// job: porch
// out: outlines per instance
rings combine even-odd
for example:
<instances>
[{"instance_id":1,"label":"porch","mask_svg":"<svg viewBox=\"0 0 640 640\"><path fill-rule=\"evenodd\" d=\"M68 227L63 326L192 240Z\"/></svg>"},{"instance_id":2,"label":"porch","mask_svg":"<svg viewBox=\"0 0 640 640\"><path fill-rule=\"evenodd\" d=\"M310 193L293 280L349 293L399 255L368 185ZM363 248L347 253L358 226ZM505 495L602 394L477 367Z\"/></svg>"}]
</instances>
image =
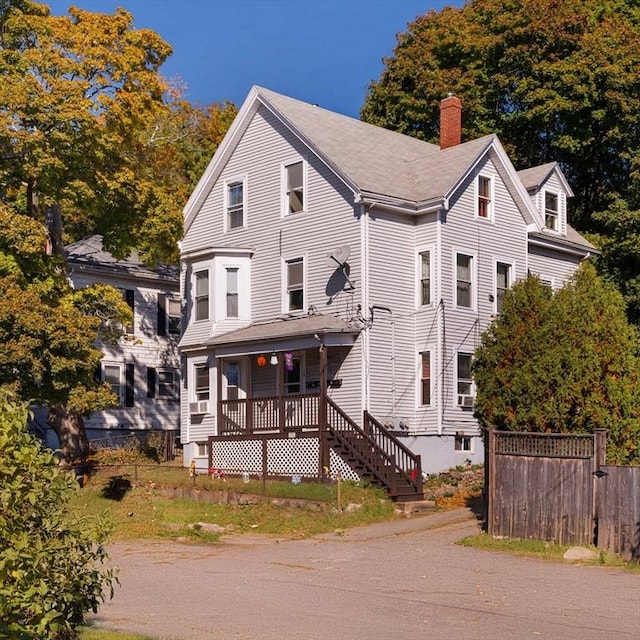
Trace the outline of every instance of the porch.
<instances>
[{"instance_id":1,"label":"porch","mask_svg":"<svg viewBox=\"0 0 640 640\"><path fill-rule=\"evenodd\" d=\"M421 460L365 410L361 426L356 423L330 398L322 393L293 396L277 396L251 399L223 400L218 403L219 435L209 437L209 465L211 469L222 469L227 473L237 474L248 473L263 477L288 476L310 477L325 480L339 473L342 478L367 481L374 485L384 488L390 497L398 502L423 499Z\"/></svg>"},{"instance_id":2,"label":"porch","mask_svg":"<svg viewBox=\"0 0 640 640\"><path fill-rule=\"evenodd\" d=\"M362 479L382 487L396 500L421 499L423 494L420 456L414 454L365 410L361 420L352 419L338 404L339 399L347 406L360 406L360 376L345 364L361 330L335 316L311 314L306 316L252 325L218 336L207 344L214 349L217 375L215 414L216 435L209 437L209 467L232 473L254 473L264 477L276 475L327 478L339 472L345 478ZM344 372L352 371L351 377L343 379Z\"/></svg>"}]
</instances>

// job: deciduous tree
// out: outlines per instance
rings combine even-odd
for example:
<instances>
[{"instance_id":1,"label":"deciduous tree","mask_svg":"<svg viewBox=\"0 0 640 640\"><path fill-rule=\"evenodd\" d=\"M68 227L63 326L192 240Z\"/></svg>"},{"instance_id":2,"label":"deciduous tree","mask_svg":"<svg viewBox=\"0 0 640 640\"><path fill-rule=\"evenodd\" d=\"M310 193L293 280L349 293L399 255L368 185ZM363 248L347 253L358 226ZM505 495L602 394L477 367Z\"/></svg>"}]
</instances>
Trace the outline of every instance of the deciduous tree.
<instances>
[{"instance_id":1,"label":"deciduous tree","mask_svg":"<svg viewBox=\"0 0 640 640\"><path fill-rule=\"evenodd\" d=\"M382 76L371 84L362 111L363 120L437 143L439 101L449 92L455 92L463 101L463 134L468 139L496 131L518 169L558 160L577 195L572 202L571 221L581 230L591 230L599 224L591 219L593 213L607 208L611 192L626 198L632 157L640 152L640 5L634 0L513 0L471 0L459 9L450 7L438 12L430 11L409 24L405 33L400 34L393 55L386 59Z\"/></svg>"},{"instance_id":2,"label":"deciduous tree","mask_svg":"<svg viewBox=\"0 0 640 640\"><path fill-rule=\"evenodd\" d=\"M77 484L70 474L59 469L52 453L43 451L40 445L25 430L27 411L25 406L12 400L6 391L0 390L0 635L4 638L48 638L54 640L70 640L76 637L75 631L87 611L96 611L103 598L103 589L113 587L114 573L101 565L107 558L103 544L108 530L101 521L82 518L68 510L68 502Z\"/></svg>"}]
</instances>

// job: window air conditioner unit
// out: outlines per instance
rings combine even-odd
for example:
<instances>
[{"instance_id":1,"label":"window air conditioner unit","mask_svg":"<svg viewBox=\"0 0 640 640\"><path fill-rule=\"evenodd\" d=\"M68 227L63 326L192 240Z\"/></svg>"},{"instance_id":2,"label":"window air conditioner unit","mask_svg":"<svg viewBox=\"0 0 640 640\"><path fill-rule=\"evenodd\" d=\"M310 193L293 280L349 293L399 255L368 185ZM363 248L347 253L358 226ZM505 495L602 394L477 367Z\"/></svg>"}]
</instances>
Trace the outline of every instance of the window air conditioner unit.
<instances>
[{"instance_id":1,"label":"window air conditioner unit","mask_svg":"<svg viewBox=\"0 0 640 640\"><path fill-rule=\"evenodd\" d=\"M209 401L197 401L195 402L189 402L189 410L191 415L204 414L209 412Z\"/></svg>"},{"instance_id":2,"label":"window air conditioner unit","mask_svg":"<svg viewBox=\"0 0 640 640\"><path fill-rule=\"evenodd\" d=\"M473 407L474 401L474 396L465 394L461 394L457 396L457 406L469 408Z\"/></svg>"}]
</instances>

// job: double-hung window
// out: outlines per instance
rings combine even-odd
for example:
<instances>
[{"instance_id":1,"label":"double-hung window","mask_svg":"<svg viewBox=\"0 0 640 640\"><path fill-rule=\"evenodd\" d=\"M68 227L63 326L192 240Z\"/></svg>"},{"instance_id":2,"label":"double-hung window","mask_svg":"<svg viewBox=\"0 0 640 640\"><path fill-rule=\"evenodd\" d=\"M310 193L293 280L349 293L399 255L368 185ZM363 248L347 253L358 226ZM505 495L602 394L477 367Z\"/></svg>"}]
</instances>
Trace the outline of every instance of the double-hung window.
<instances>
[{"instance_id":1,"label":"double-hung window","mask_svg":"<svg viewBox=\"0 0 640 640\"><path fill-rule=\"evenodd\" d=\"M177 394L177 388L176 379L177 381L176 371L169 369L158 370L157 376L158 376L157 380L158 396L165 398L175 398Z\"/></svg>"},{"instance_id":2,"label":"double-hung window","mask_svg":"<svg viewBox=\"0 0 640 640\"><path fill-rule=\"evenodd\" d=\"M481 175L477 178L477 214L479 218L488 219L492 219L492 182L491 178Z\"/></svg>"},{"instance_id":3,"label":"double-hung window","mask_svg":"<svg viewBox=\"0 0 640 640\"><path fill-rule=\"evenodd\" d=\"M496 265L496 289L495 296L496 312L501 313L503 301L505 294L511 285L511 265L507 263L497 262Z\"/></svg>"},{"instance_id":4,"label":"double-hung window","mask_svg":"<svg viewBox=\"0 0 640 640\"><path fill-rule=\"evenodd\" d=\"M239 272L238 268L226 268L226 318L238 318L238 272Z\"/></svg>"},{"instance_id":5,"label":"double-hung window","mask_svg":"<svg viewBox=\"0 0 640 640\"><path fill-rule=\"evenodd\" d=\"M431 252L427 250L419 253L419 268L420 272L419 293L419 302L422 306L431 304Z\"/></svg>"},{"instance_id":6,"label":"double-hung window","mask_svg":"<svg viewBox=\"0 0 640 640\"><path fill-rule=\"evenodd\" d=\"M167 322L167 326L169 334L180 334L181 318L181 302L179 298L168 298L166 302Z\"/></svg>"},{"instance_id":7,"label":"double-hung window","mask_svg":"<svg viewBox=\"0 0 640 640\"><path fill-rule=\"evenodd\" d=\"M122 376L122 366L117 364L105 364L103 369L104 373L103 380L110 385L112 391L116 396L118 400L118 406L121 407L124 405L124 386Z\"/></svg>"},{"instance_id":8,"label":"double-hung window","mask_svg":"<svg viewBox=\"0 0 640 640\"><path fill-rule=\"evenodd\" d=\"M209 319L209 270L203 270L195 272L195 321Z\"/></svg>"},{"instance_id":9,"label":"double-hung window","mask_svg":"<svg viewBox=\"0 0 640 640\"><path fill-rule=\"evenodd\" d=\"M431 352L427 351L421 353L421 390L420 405L427 406L431 405L431 391L432 387L431 364Z\"/></svg>"},{"instance_id":10,"label":"double-hung window","mask_svg":"<svg viewBox=\"0 0 640 640\"><path fill-rule=\"evenodd\" d=\"M210 397L210 383L209 368L207 364L197 364L194 369L195 387L194 392L196 401L207 401Z\"/></svg>"},{"instance_id":11,"label":"double-hung window","mask_svg":"<svg viewBox=\"0 0 640 640\"><path fill-rule=\"evenodd\" d=\"M554 231L559 231L559 199L558 194L546 191L544 193L545 217L545 227Z\"/></svg>"},{"instance_id":12,"label":"double-hung window","mask_svg":"<svg viewBox=\"0 0 640 640\"><path fill-rule=\"evenodd\" d=\"M458 253L456 256L456 306L464 308L472 308L474 303L473 286L473 256Z\"/></svg>"},{"instance_id":13,"label":"double-hung window","mask_svg":"<svg viewBox=\"0 0 640 640\"><path fill-rule=\"evenodd\" d=\"M473 405L473 382L471 372L472 355L467 353L457 353L457 402L458 406L469 407Z\"/></svg>"},{"instance_id":14,"label":"double-hung window","mask_svg":"<svg viewBox=\"0 0 640 640\"><path fill-rule=\"evenodd\" d=\"M227 228L232 229L244 226L245 198L245 190L243 181L238 181L227 184Z\"/></svg>"},{"instance_id":15,"label":"double-hung window","mask_svg":"<svg viewBox=\"0 0 640 640\"><path fill-rule=\"evenodd\" d=\"M297 258L286 262L286 311L288 312L300 310L304 308L304 262L303 258Z\"/></svg>"},{"instance_id":16,"label":"double-hung window","mask_svg":"<svg viewBox=\"0 0 640 640\"><path fill-rule=\"evenodd\" d=\"M285 166L284 168L285 192L286 208L285 210L287 214L293 214L304 210L305 206L304 181L304 164L302 160Z\"/></svg>"}]
</instances>

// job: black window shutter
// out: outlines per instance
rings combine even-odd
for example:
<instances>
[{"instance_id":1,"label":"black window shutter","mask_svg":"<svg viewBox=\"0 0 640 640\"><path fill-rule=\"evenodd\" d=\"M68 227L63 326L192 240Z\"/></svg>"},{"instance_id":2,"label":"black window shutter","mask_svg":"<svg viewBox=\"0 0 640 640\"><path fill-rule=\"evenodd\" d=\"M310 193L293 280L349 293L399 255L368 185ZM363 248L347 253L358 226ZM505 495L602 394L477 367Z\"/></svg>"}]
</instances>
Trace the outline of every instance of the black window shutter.
<instances>
[{"instance_id":1,"label":"black window shutter","mask_svg":"<svg viewBox=\"0 0 640 640\"><path fill-rule=\"evenodd\" d=\"M155 397L156 377L156 369L153 367L147 367L147 397L151 398Z\"/></svg>"},{"instance_id":2,"label":"black window shutter","mask_svg":"<svg viewBox=\"0 0 640 640\"><path fill-rule=\"evenodd\" d=\"M125 364L125 407L134 407L134 364Z\"/></svg>"},{"instance_id":3,"label":"black window shutter","mask_svg":"<svg viewBox=\"0 0 640 640\"><path fill-rule=\"evenodd\" d=\"M162 294L158 294L157 317L157 334L161 336L167 335L166 318L167 320L166 307L166 296Z\"/></svg>"},{"instance_id":4,"label":"black window shutter","mask_svg":"<svg viewBox=\"0 0 640 640\"><path fill-rule=\"evenodd\" d=\"M102 382L102 367L101 363L99 363L96 368L94 372L94 381L98 383Z\"/></svg>"},{"instance_id":5,"label":"black window shutter","mask_svg":"<svg viewBox=\"0 0 640 640\"><path fill-rule=\"evenodd\" d=\"M135 320L135 291L130 289L125 289L125 300L127 304L130 308L132 312L132 320L130 325L126 328L126 332L130 334L134 334Z\"/></svg>"}]
</instances>

